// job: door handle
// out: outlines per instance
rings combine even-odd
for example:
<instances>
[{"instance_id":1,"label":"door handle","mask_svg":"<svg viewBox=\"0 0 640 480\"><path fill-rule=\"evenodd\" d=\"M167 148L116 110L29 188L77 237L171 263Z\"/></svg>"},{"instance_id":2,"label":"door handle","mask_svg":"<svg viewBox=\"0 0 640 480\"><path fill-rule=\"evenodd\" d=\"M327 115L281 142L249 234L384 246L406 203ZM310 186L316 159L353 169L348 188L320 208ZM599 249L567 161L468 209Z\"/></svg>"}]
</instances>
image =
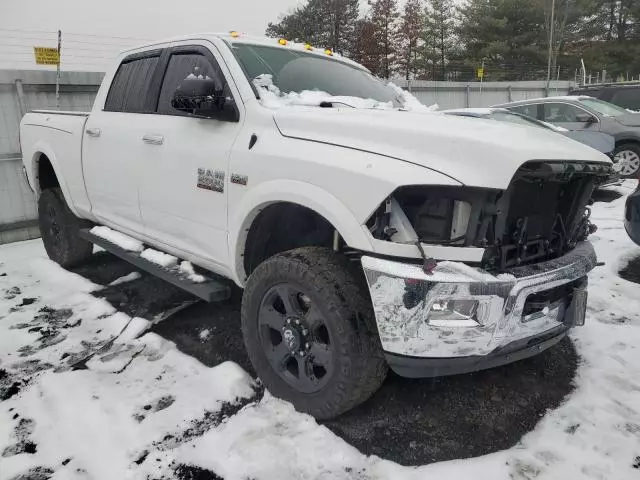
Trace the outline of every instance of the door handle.
<instances>
[{"instance_id":1,"label":"door handle","mask_svg":"<svg viewBox=\"0 0 640 480\"><path fill-rule=\"evenodd\" d=\"M100 137L101 133L101 130L98 128L87 128L85 131L85 132L88 136L95 137Z\"/></svg>"},{"instance_id":2,"label":"door handle","mask_svg":"<svg viewBox=\"0 0 640 480\"><path fill-rule=\"evenodd\" d=\"M162 145L164 141L164 137L161 135L145 135L141 138L145 143L153 145Z\"/></svg>"}]
</instances>

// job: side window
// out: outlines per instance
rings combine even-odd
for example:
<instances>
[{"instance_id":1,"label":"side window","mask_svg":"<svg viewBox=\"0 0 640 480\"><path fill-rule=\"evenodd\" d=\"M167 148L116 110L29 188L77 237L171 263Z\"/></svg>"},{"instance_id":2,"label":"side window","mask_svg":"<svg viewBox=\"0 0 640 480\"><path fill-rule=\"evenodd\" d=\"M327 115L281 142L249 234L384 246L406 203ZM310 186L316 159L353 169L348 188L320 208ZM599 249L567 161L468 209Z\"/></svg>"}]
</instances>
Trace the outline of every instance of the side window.
<instances>
[{"instance_id":1,"label":"side window","mask_svg":"<svg viewBox=\"0 0 640 480\"><path fill-rule=\"evenodd\" d=\"M145 112L145 107L146 95L154 72L159 60L159 56L148 57L129 60L125 59L120 66L111 84L104 108L105 111L125 112L136 113Z\"/></svg>"},{"instance_id":2,"label":"side window","mask_svg":"<svg viewBox=\"0 0 640 480\"><path fill-rule=\"evenodd\" d=\"M615 104L621 107L626 108L631 110L640 111L640 88L622 88L614 92L610 102Z\"/></svg>"},{"instance_id":3,"label":"side window","mask_svg":"<svg viewBox=\"0 0 640 480\"><path fill-rule=\"evenodd\" d=\"M532 104L530 105L523 105L512 107L508 107L509 110L519 114L523 115L537 119L537 115L538 105L536 104Z\"/></svg>"},{"instance_id":4,"label":"side window","mask_svg":"<svg viewBox=\"0 0 640 480\"><path fill-rule=\"evenodd\" d=\"M171 101L176 90L180 83L190 75L210 77L219 82L224 90L224 96L231 96L228 86L220 69L214 59L211 63L210 59L200 53L174 53L170 58L162 85L157 109L158 113L185 116L190 114L174 109L171 105Z\"/></svg>"},{"instance_id":5,"label":"side window","mask_svg":"<svg viewBox=\"0 0 640 480\"><path fill-rule=\"evenodd\" d=\"M569 104L561 103L544 103L544 115L543 120L550 123L581 123L577 118L578 115L582 115L586 113L584 110Z\"/></svg>"}]
</instances>

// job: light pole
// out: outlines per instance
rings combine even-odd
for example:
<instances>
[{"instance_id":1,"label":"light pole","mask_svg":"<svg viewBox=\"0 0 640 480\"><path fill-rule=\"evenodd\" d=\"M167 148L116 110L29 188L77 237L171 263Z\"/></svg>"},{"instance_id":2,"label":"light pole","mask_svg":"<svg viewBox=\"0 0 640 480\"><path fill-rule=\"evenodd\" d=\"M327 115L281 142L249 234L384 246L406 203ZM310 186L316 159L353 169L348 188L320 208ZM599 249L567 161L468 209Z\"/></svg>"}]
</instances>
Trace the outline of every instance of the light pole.
<instances>
[{"instance_id":1,"label":"light pole","mask_svg":"<svg viewBox=\"0 0 640 480\"><path fill-rule=\"evenodd\" d=\"M555 17L555 0L551 0L551 12L549 28L549 38L548 61L548 67L546 87L546 96L549 96L550 83L551 75L551 68L553 52L553 36Z\"/></svg>"}]
</instances>

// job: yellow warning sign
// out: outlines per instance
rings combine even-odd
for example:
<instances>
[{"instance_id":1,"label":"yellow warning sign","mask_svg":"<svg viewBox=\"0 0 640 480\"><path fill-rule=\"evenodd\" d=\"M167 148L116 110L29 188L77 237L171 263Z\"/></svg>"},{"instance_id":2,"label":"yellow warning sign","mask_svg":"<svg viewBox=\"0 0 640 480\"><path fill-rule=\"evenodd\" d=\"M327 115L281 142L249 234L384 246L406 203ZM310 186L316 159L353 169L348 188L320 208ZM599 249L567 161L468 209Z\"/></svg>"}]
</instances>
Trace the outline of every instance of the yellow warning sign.
<instances>
[{"instance_id":1,"label":"yellow warning sign","mask_svg":"<svg viewBox=\"0 0 640 480\"><path fill-rule=\"evenodd\" d=\"M34 52L36 64L43 65L59 65L59 54L57 48L39 47L34 47Z\"/></svg>"},{"instance_id":2,"label":"yellow warning sign","mask_svg":"<svg viewBox=\"0 0 640 480\"><path fill-rule=\"evenodd\" d=\"M484 68L477 68L477 78L482 79L484 76Z\"/></svg>"}]
</instances>

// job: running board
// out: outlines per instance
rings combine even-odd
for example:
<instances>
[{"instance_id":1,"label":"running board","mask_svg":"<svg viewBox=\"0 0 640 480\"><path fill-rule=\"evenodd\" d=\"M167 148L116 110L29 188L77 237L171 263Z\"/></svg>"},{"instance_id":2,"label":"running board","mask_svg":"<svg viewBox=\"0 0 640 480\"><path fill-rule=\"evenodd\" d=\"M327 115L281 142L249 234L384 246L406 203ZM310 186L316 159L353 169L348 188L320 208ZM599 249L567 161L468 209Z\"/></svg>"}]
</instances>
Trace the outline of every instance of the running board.
<instances>
[{"instance_id":1,"label":"running board","mask_svg":"<svg viewBox=\"0 0 640 480\"><path fill-rule=\"evenodd\" d=\"M209 275L202 275L208 280L200 283L194 282L183 275L176 269L168 269L142 258L138 253L125 250L119 246L103 238L92 234L89 229L80 229L80 237L98 246L141 269L178 287L208 302L214 302L228 299L231 295L231 288L222 278L214 278Z\"/></svg>"}]
</instances>

